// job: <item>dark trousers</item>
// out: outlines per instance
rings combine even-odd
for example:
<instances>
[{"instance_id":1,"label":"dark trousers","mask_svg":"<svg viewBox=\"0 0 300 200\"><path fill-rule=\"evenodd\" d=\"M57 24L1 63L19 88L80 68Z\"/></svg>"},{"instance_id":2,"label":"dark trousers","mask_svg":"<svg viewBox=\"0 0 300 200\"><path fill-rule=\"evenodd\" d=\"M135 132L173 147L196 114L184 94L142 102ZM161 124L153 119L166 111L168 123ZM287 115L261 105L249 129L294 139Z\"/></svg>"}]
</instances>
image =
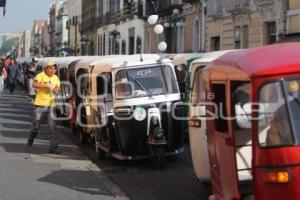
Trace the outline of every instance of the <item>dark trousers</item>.
<instances>
[{"instance_id":1,"label":"dark trousers","mask_svg":"<svg viewBox=\"0 0 300 200\"><path fill-rule=\"evenodd\" d=\"M9 87L10 93L13 93L16 87L16 83L15 82L11 82L10 84L9 82Z\"/></svg>"},{"instance_id":2,"label":"dark trousers","mask_svg":"<svg viewBox=\"0 0 300 200\"><path fill-rule=\"evenodd\" d=\"M47 121L48 129L50 144L50 150L54 150L58 148L59 142L59 135L56 130L56 123L53 115L54 115L55 112L51 112L52 108L50 107L35 106L34 112L34 116L32 126L32 130L31 128L29 139L33 139L32 140L37 136L39 128L43 120L46 119Z\"/></svg>"}]
</instances>

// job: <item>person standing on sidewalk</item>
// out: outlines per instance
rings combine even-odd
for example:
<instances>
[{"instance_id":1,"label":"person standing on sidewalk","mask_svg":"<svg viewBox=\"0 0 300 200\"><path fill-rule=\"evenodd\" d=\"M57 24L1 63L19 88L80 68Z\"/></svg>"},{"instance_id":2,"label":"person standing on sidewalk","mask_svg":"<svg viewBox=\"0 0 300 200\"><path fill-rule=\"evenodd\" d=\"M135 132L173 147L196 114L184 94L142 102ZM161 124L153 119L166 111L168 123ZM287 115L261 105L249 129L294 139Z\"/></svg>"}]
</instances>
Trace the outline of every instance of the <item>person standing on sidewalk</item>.
<instances>
[{"instance_id":1,"label":"person standing on sidewalk","mask_svg":"<svg viewBox=\"0 0 300 200\"><path fill-rule=\"evenodd\" d=\"M4 79L7 77L4 77L6 72L4 66L2 62L2 61L1 59L0 66L0 96L3 92L4 88Z\"/></svg>"},{"instance_id":2,"label":"person standing on sidewalk","mask_svg":"<svg viewBox=\"0 0 300 200\"><path fill-rule=\"evenodd\" d=\"M55 98L54 95L60 91L60 83L59 79L55 74L56 70L56 66L53 62L49 61L46 66L44 72L39 73L35 78L33 82L33 86L36 90L36 97L34 103L35 107L34 112L34 117L31 131L27 142L28 146L32 146L33 142L37 135L41 122L45 117L47 118L49 135L50 142L49 153L60 154L58 149L59 143L59 136L56 130L56 125L54 113Z\"/></svg>"},{"instance_id":3,"label":"person standing on sidewalk","mask_svg":"<svg viewBox=\"0 0 300 200\"><path fill-rule=\"evenodd\" d=\"M10 66L9 64L8 67L7 71L8 77L8 81L10 93L13 94L17 84L17 79L19 75L20 69L19 70L19 66L15 61L15 59L11 58Z\"/></svg>"},{"instance_id":4,"label":"person standing on sidewalk","mask_svg":"<svg viewBox=\"0 0 300 200\"><path fill-rule=\"evenodd\" d=\"M11 63L11 59L9 54L7 57L3 59L3 65L7 74L8 71L8 67ZM4 88L7 89L9 88L8 78L4 79Z\"/></svg>"},{"instance_id":5,"label":"person standing on sidewalk","mask_svg":"<svg viewBox=\"0 0 300 200\"><path fill-rule=\"evenodd\" d=\"M35 88L33 86L33 81L36 74L36 62L33 58L32 61L32 62L27 70L27 78L28 84L27 82L28 88L28 92L29 100L34 101L35 97Z\"/></svg>"}]
</instances>

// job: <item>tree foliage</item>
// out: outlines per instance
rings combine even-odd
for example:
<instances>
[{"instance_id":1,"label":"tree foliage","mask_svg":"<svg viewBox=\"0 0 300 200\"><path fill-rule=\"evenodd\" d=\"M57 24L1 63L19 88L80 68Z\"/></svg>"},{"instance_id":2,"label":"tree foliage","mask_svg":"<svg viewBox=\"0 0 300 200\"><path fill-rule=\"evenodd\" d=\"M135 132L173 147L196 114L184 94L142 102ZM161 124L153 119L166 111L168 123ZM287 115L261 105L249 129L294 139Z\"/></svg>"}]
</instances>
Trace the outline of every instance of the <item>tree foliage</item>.
<instances>
[{"instance_id":1,"label":"tree foliage","mask_svg":"<svg viewBox=\"0 0 300 200\"><path fill-rule=\"evenodd\" d=\"M12 50L12 46L13 48L16 44L17 39L16 38L12 38L14 39L11 39L4 41L0 49L0 55L6 55L6 53L11 51Z\"/></svg>"}]
</instances>

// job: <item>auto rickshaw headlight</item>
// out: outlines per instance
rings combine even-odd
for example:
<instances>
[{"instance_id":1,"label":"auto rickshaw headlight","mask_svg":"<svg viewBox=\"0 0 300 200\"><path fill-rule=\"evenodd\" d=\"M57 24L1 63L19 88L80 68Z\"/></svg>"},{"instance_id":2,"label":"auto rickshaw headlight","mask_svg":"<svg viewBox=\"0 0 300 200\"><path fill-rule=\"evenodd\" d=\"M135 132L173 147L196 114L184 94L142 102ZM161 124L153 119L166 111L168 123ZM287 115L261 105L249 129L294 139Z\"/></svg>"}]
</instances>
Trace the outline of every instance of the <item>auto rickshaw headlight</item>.
<instances>
[{"instance_id":1,"label":"auto rickshaw headlight","mask_svg":"<svg viewBox=\"0 0 300 200\"><path fill-rule=\"evenodd\" d=\"M157 125L159 122L159 118L155 116L153 116L152 118L151 116L151 121L153 125Z\"/></svg>"},{"instance_id":2,"label":"auto rickshaw headlight","mask_svg":"<svg viewBox=\"0 0 300 200\"><path fill-rule=\"evenodd\" d=\"M159 128L155 128L153 132L156 139L162 139L164 136L164 130L162 128L158 127Z\"/></svg>"},{"instance_id":3,"label":"auto rickshaw headlight","mask_svg":"<svg viewBox=\"0 0 300 200\"><path fill-rule=\"evenodd\" d=\"M264 182L267 183L289 183L290 181L290 176L289 172L285 171L270 171L272 172L268 171L270 172L265 172L264 177Z\"/></svg>"},{"instance_id":4,"label":"auto rickshaw headlight","mask_svg":"<svg viewBox=\"0 0 300 200\"><path fill-rule=\"evenodd\" d=\"M114 112L118 114L125 115L130 115L131 111L130 108L124 107L120 107L122 108L115 108Z\"/></svg>"}]
</instances>

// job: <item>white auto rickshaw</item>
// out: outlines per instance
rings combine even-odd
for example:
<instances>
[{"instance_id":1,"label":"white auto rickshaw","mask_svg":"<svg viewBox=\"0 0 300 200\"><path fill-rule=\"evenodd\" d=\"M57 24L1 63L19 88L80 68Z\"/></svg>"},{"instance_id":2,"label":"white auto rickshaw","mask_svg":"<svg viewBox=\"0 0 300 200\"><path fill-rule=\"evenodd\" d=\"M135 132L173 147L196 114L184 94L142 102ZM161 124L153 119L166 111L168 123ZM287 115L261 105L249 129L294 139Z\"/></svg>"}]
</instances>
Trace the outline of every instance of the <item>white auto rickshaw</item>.
<instances>
[{"instance_id":1,"label":"white auto rickshaw","mask_svg":"<svg viewBox=\"0 0 300 200\"><path fill-rule=\"evenodd\" d=\"M100 159L104 159L106 155L122 160L129 160L147 158L152 158L158 168L164 168L166 164L166 155L174 155L183 151L183 138L182 121L180 118L182 115L182 107L176 105L180 103L180 95L173 65L170 60L162 59L157 55L142 54L142 55L121 56L109 57L100 59L90 64L88 70L90 82L85 88L88 90L85 103L80 106L85 113L95 120L93 126L89 127L95 131L96 150Z\"/></svg>"}]
</instances>

